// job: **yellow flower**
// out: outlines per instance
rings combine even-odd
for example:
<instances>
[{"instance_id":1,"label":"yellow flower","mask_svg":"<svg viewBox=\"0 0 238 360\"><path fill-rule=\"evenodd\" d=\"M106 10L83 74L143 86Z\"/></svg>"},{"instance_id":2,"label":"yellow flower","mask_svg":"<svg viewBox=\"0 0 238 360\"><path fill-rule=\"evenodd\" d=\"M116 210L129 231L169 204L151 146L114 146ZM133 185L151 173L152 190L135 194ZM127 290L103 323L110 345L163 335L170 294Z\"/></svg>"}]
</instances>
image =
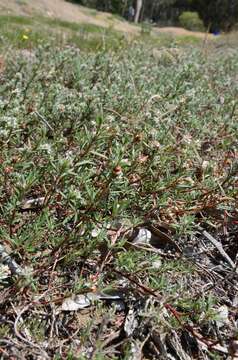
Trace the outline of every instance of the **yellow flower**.
<instances>
[{"instance_id":1,"label":"yellow flower","mask_svg":"<svg viewBox=\"0 0 238 360\"><path fill-rule=\"evenodd\" d=\"M23 40L28 40L29 38L27 35L23 34L22 39Z\"/></svg>"}]
</instances>

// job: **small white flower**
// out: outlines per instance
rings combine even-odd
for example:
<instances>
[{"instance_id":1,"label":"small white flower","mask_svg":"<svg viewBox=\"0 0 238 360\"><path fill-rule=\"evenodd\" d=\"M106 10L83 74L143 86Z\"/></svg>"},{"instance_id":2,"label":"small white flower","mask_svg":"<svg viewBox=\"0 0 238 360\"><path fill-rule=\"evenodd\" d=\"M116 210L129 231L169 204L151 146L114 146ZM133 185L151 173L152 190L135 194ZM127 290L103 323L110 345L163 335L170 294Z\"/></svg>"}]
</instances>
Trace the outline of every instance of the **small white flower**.
<instances>
[{"instance_id":1,"label":"small white flower","mask_svg":"<svg viewBox=\"0 0 238 360\"><path fill-rule=\"evenodd\" d=\"M8 135L8 131L4 129L0 129L0 137L7 137Z\"/></svg>"},{"instance_id":2,"label":"small white flower","mask_svg":"<svg viewBox=\"0 0 238 360\"><path fill-rule=\"evenodd\" d=\"M13 129L17 127L18 123L16 118L14 117L7 116L3 116L0 120L0 122L2 122L6 128L7 129Z\"/></svg>"},{"instance_id":3,"label":"small white flower","mask_svg":"<svg viewBox=\"0 0 238 360\"><path fill-rule=\"evenodd\" d=\"M74 158L73 153L70 149L69 152L68 150L65 154L65 157L70 163L72 166Z\"/></svg>"},{"instance_id":4,"label":"small white flower","mask_svg":"<svg viewBox=\"0 0 238 360\"><path fill-rule=\"evenodd\" d=\"M41 150L45 150L48 154L52 153L52 148L50 144L46 143L45 144L41 144L39 148Z\"/></svg>"}]
</instances>

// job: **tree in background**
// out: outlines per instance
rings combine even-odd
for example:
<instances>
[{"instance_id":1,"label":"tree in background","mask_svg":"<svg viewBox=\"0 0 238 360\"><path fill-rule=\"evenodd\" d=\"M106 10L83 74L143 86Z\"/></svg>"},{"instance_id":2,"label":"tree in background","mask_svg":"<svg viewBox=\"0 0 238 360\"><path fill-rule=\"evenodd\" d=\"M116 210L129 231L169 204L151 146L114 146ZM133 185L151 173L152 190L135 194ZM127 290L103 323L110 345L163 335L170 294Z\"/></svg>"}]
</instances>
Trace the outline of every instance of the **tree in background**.
<instances>
[{"instance_id":1,"label":"tree in background","mask_svg":"<svg viewBox=\"0 0 238 360\"><path fill-rule=\"evenodd\" d=\"M136 10L134 22L137 23L139 22L140 14L141 14L142 6L143 5L142 0L137 0L136 3Z\"/></svg>"},{"instance_id":2,"label":"tree in background","mask_svg":"<svg viewBox=\"0 0 238 360\"><path fill-rule=\"evenodd\" d=\"M238 0L190 0L190 6L196 11L197 11L204 22L204 24L210 31L214 32L219 30L230 31L238 21Z\"/></svg>"},{"instance_id":3,"label":"tree in background","mask_svg":"<svg viewBox=\"0 0 238 360\"><path fill-rule=\"evenodd\" d=\"M214 32L218 30L230 31L234 25L238 23L238 0L71 0L82 5L94 8L98 10L111 12L126 17L129 7L132 6L136 9L135 22L147 20L151 20L156 23L161 22L165 25L171 23L176 24L181 13L185 11L197 11L201 19L203 20L205 27Z\"/></svg>"},{"instance_id":4,"label":"tree in background","mask_svg":"<svg viewBox=\"0 0 238 360\"><path fill-rule=\"evenodd\" d=\"M238 0L144 0L144 4L143 17L147 17L149 13L151 18L157 22L160 18L163 13L169 18L169 17L176 21L183 11L197 11L200 17L203 21L206 28L213 32L218 30L229 31L238 23Z\"/></svg>"},{"instance_id":5,"label":"tree in background","mask_svg":"<svg viewBox=\"0 0 238 360\"><path fill-rule=\"evenodd\" d=\"M126 12L127 8L131 4L132 0L72 0L72 2L78 3L78 4L92 8L94 8L101 11L105 11L115 13L123 16ZM66 0L69 1L71 0Z\"/></svg>"}]
</instances>

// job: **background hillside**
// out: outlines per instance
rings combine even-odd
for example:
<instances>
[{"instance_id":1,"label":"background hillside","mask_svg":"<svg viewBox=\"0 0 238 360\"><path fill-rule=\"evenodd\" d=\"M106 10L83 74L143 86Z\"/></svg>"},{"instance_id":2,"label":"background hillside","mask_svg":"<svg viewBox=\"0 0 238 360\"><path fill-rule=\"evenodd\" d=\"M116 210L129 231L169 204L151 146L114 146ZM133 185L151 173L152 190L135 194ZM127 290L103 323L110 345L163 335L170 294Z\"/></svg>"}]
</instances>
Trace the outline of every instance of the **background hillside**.
<instances>
[{"instance_id":1,"label":"background hillside","mask_svg":"<svg viewBox=\"0 0 238 360\"><path fill-rule=\"evenodd\" d=\"M170 25L185 24L190 28L191 26L193 30L205 28L212 32L227 31L232 29L238 21L238 1L236 0L181 0L124 0L120 1L116 0L73 0L76 2L100 10L108 11L130 19L131 21L140 22L146 21L161 25Z\"/></svg>"},{"instance_id":2,"label":"background hillside","mask_svg":"<svg viewBox=\"0 0 238 360\"><path fill-rule=\"evenodd\" d=\"M29 16L34 16L38 14L42 16L73 22L90 24L111 29L129 34L135 35L140 33L141 29L137 26L124 20L123 18L119 18L108 12L102 12L62 0L26 0L22 1L12 0L0 0L0 9L2 14L11 14ZM192 32L186 29L179 28L169 26L171 27L166 27L154 28L153 31L156 35L157 32L168 33L174 35L192 35L195 37L204 37L204 34L200 32Z\"/></svg>"}]
</instances>

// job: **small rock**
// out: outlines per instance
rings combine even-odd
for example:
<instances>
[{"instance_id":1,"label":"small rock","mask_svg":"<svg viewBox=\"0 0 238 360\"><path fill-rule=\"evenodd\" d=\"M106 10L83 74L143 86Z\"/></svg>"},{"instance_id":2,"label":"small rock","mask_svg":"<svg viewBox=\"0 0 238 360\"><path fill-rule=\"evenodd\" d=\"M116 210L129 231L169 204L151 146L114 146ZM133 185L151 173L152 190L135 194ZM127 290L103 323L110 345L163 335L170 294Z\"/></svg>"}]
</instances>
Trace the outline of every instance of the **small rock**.
<instances>
[{"instance_id":1,"label":"small rock","mask_svg":"<svg viewBox=\"0 0 238 360\"><path fill-rule=\"evenodd\" d=\"M63 302L61 306L61 310L66 311L76 311L90 306L91 304L91 299L86 295L77 295L72 298L66 298Z\"/></svg>"},{"instance_id":2,"label":"small rock","mask_svg":"<svg viewBox=\"0 0 238 360\"><path fill-rule=\"evenodd\" d=\"M133 242L135 244L150 244L150 242L152 235L150 231L145 228L140 228L142 229L139 229L138 233L134 239Z\"/></svg>"}]
</instances>

